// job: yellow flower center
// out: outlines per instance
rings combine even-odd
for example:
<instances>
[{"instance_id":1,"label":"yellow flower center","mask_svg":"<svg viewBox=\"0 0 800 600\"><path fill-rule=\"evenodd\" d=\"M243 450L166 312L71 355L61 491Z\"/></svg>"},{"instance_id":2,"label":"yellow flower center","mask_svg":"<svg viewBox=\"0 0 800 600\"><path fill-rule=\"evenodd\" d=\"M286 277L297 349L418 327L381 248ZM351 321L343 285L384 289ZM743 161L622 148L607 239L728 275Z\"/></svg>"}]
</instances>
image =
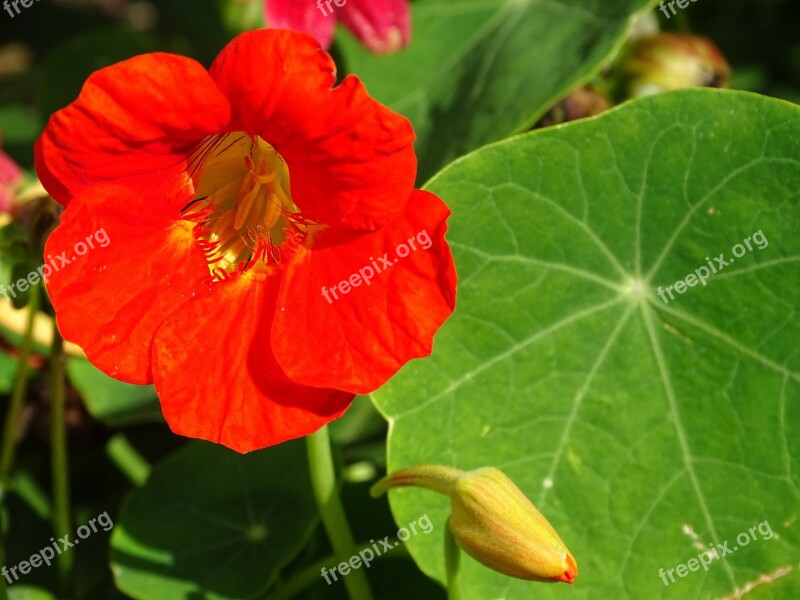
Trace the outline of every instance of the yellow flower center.
<instances>
[{"instance_id":1,"label":"yellow flower center","mask_svg":"<svg viewBox=\"0 0 800 600\"><path fill-rule=\"evenodd\" d=\"M264 270L282 260L281 252L284 242L293 237L302 239L312 222L303 217L291 197L289 174L285 161L271 145L259 137L238 132L207 137L193 153L190 160L190 173L195 184L195 196L182 210L183 218L196 223L194 233L207 258L213 279L223 280L230 274L255 268Z\"/></svg>"}]
</instances>

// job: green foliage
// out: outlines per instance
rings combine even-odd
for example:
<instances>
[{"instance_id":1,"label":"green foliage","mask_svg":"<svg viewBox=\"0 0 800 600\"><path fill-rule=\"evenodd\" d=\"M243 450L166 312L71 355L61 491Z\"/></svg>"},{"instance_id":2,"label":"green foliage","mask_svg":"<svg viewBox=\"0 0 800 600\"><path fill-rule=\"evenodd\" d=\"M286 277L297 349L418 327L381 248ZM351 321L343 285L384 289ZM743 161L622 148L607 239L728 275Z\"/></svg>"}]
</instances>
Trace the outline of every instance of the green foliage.
<instances>
[{"instance_id":1,"label":"green foliage","mask_svg":"<svg viewBox=\"0 0 800 600\"><path fill-rule=\"evenodd\" d=\"M463 600L588 599L792 600L800 596L800 475L800 370L799 359L800 110L788 102L744 92L686 90L629 103L597 118L526 133L549 109L584 83L603 87L603 74L627 44L631 22L649 11L660 17L657 0L413 0L412 43L397 55L372 55L341 27L332 50L341 77L352 72L364 80L371 95L408 117L416 130L420 180L452 209L448 234L459 272L457 311L436 337L432 358L412 362L372 397L358 398L347 415L330 426L342 501L360 550L427 514L434 529L414 536L363 570L378 600L446 598L443 535L449 511L448 498L414 488L391 490L389 503L370 499L367 490L383 472L422 463L503 469L553 524L579 563L574 585L542 585L503 577L463 555L459 577ZM8 589L8 600L348 599L344 580L327 585L319 573L350 558L334 556L315 503L301 439L246 455L172 435L164 422L154 388L117 382L80 357L66 360L72 513L76 526L105 511L114 517L114 531L96 533L77 549L72 593L64 593L57 566L40 567ZM2 148L34 178L33 143L53 113L73 100L92 71L144 52L182 53L208 65L235 33L263 26L261 0L165 0L118 2L34 2L13 20L0 8L0 136ZM795 101L800 100L800 49L795 28L800 9L793 0L731 0L727 4L693 2L661 27L708 35L732 64L732 86ZM0 557L11 567L47 545L53 533L51 402L46 351L39 338L21 416L3 436L18 445L14 470L0 485ZM10 285L42 265L41 230L15 208L0 231L0 284ZM6 415L17 369L20 329L0 320L0 414ZM725 542L737 551L665 586L660 575ZM727 266L700 284L696 275L722 253ZM18 309L29 301L26 290L11 300ZM37 216L50 216L59 208L50 203ZM758 539L736 542L754 527Z\"/></svg>"},{"instance_id":2,"label":"green foliage","mask_svg":"<svg viewBox=\"0 0 800 600\"><path fill-rule=\"evenodd\" d=\"M304 448L302 442L291 442L242 457L227 449L204 443L193 443L155 467L149 481L128 499L112 537L112 564L117 585L132 597L148 600L201 597L211 600L250 598L263 591L302 548L316 525L318 519L310 486Z\"/></svg>"},{"instance_id":3,"label":"green foliage","mask_svg":"<svg viewBox=\"0 0 800 600\"><path fill-rule=\"evenodd\" d=\"M153 421L161 421L161 411L153 387L127 384L116 380L101 372L85 359L72 358L67 362L67 374L70 381L80 394L89 413L95 418L112 427L121 427Z\"/></svg>"},{"instance_id":4,"label":"green foliage","mask_svg":"<svg viewBox=\"0 0 800 600\"><path fill-rule=\"evenodd\" d=\"M5 290L18 281L25 278L38 267L35 251L31 246L28 233L23 226L15 222L11 222L0 229L0 283ZM31 291L29 287L21 290L16 286L6 292L14 308L21 308L27 305Z\"/></svg>"},{"instance_id":5,"label":"green foliage","mask_svg":"<svg viewBox=\"0 0 800 600\"><path fill-rule=\"evenodd\" d=\"M344 34L339 37L346 67L363 78L371 94L411 120L417 134L417 149L420 159L420 176L425 179L449 161L482 145L528 129L558 100L573 88L591 79L616 52L626 36L631 15L653 4L653 0L571 0L563 3L501 2L492 1L443 3L439 0L419 0L413 4L414 36L408 48L397 56L381 57L369 54L352 38Z\"/></svg>"},{"instance_id":6,"label":"green foliage","mask_svg":"<svg viewBox=\"0 0 800 600\"><path fill-rule=\"evenodd\" d=\"M9 600L55 600L55 596L46 591L39 588L35 588L30 586L14 586L9 591Z\"/></svg>"}]
</instances>

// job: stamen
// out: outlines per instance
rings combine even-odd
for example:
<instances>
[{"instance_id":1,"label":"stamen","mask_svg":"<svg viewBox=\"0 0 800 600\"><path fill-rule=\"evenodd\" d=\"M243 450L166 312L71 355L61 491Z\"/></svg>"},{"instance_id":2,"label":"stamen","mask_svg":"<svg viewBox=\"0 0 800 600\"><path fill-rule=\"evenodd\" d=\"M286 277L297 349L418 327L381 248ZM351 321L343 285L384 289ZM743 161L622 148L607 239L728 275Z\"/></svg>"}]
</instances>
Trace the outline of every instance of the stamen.
<instances>
[{"instance_id":1,"label":"stamen","mask_svg":"<svg viewBox=\"0 0 800 600\"><path fill-rule=\"evenodd\" d=\"M303 215L292 200L289 182L289 173L284 160L273 147L257 136L247 136L242 132L208 137L200 143L190 158L187 171L195 186L195 196L182 210L183 218L195 223L194 234L208 262L210 272L215 280L222 281L237 272L258 268L264 271L276 265L304 240L310 228L317 225L314 221Z\"/></svg>"},{"instance_id":2,"label":"stamen","mask_svg":"<svg viewBox=\"0 0 800 600\"><path fill-rule=\"evenodd\" d=\"M240 230L246 222L256 202L258 193L257 189L248 190L244 190L240 192L240 196L238 204L236 208L236 214L234 223L234 227L236 230ZM243 188L249 182L243 181Z\"/></svg>"}]
</instances>

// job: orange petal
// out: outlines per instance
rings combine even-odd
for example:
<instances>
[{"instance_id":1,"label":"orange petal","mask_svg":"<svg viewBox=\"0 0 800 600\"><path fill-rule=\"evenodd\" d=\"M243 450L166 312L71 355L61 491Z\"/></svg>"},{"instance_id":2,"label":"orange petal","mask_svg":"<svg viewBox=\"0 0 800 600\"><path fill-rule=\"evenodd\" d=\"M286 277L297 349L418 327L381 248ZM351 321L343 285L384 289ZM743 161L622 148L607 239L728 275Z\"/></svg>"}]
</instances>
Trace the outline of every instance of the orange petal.
<instances>
[{"instance_id":1,"label":"orange petal","mask_svg":"<svg viewBox=\"0 0 800 600\"><path fill-rule=\"evenodd\" d=\"M97 71L89 77L76 101L53 115L35 147L36 169L40 180L51 195L65 206L81 189L101 183L116 183L134 187L171 202L178 194L178 204L186 199L179 194L187 183L186 170L189 151L208 135L221 133L230 118L230 106L201 64L188 58L163 53L138 56Z\"/></svg>"},{"instance_id":2,"label":"orange petal","mask_svg":"<svg viewBox=\"0 0 800 600\"><path fill-rule=\"evenodd\" d=\"M272 329L272 346L278 361L291 380L308 385L346 390L355 393L369 393L382 385L407 361L430 354L434 334L454 309L456 277L452 256L444 238L449 211L439 198L427 192L415 191L408 203L405 214L398 220L374 233L364 234L332 229L324 230L312 238L311 247L300 248L286 270L278 299L278 309ZM399 245L405 245L409 252L405 258L398 257ZM417 249L412 252L410 238Z\"/></svg>"},{"instance_id":3,"label":"orange petal","mask_svg":"<svg viewBox=\"0 0 800 600\"><path fill-rule=\"evenodd\" d=\"M258 449L312 433L328 422L342 415L353 399L353 394L302 386L290 381L277 364L270 348L269 333L275 307L274 291L279 283L277 277L264 281L257 281L259 275L249 272L232 280L206 284L193 300L168 317L156 335L154 350L154 378L165 418L175 433L219 443L242 453Z\"/></svg>"},{"instance_id":4,"label":"orange petal","mask_svg":"<svg viewBox=\"0 0 800 600\"><path fill-rule=\"evenodd\" d=\"M87 189L73 198L46 244L45 255L52 272L46 284L62 336L83 348L91 362L111 376L132 383L143 384L152 382L150 349L154 334L166 315L191 297L192 288L209 275L206 260L195 241L190 224L177 220L179 215L157 207L134 191L123 187L105 185Z\"/></svg>"}]
</instances>

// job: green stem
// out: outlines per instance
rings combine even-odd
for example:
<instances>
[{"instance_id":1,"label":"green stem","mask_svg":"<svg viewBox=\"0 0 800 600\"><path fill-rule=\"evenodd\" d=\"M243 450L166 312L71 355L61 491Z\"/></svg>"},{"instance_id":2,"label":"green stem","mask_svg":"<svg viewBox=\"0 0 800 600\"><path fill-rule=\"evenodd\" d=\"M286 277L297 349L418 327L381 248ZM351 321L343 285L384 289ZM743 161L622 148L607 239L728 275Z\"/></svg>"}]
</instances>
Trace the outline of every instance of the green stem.
<instances>
[{"instance_id":1,"label":"green stem","mask_svg":"<svg viewBox=\"0 0 800 600\"><path fill-rule=\"evenodd\" d=\"M2 453L0 457L0 485L7 485L14 464L19 427L19 423L27 392L30 357L32 353L33 341L33 328L39 305L39 286L33 286L30 292L28 308L29 314L20 348L20 353L11 396L7 411L3 436Z\"/></svg>"},{"instance_id":2,"label":"green stem","mask_svg":"<svg viewBox=\"0 0 800 600\"><path fill-rule=\"evenodd\" d=\"M356 546L342 505L339 497L329 433L327 426L307 437L307 446L312 486L324 526L336 557L342 561L346 561L355 554ZM343 580L351 600L372 600L373 597L364 571L354 568Z\"/></svg>"},{"instance_id":3,"label":"green stem","mask_svg":"<svg viewBox=\"0 0 800 600\"><path fill-rule=\"evenodd\" d=\"M20 354L6 417L0 459L0 504L1 506L8 491L9 481L15 458L19 423L27 394L29 367L33 346L33 329L39 306L39 286L31 287L28 306L28 317L20 348ZM0 529L0 566L5 565L6 559L4 543L4 532ZM0 600L8 600L7 583L5 577L0 577Z\"/></svg>"},{"instance_id":4,"label":"green stem","mask_svg":"<svg viewBox=\"0 0 800 600\"><path fill-rule=\"evenodd\" d=\"M372 486L370 493L373 497L377 498L388 490L397 487L411 486L422 487L449 496L454 485L466 473L458 469L440 465L417 465L391 473Z\"/></svg>"},{"instance_id":5,"label":"green stem","mask_svg":"<svg viewBox=\"0 0 800 600\"><path fill-rule=\"evenodd\" d=\"M445 561L447 581L448 595L449 600L460 600L461 596L459 586L458 575L460 559L460 550L457 545L450 529L450 518L448 518L445 529Z\"/></svg>"},{"instance_id":6,"label":"green stem","mask_svg":"<svg viewBox=\"0 0 800 600\"><path fill-rule=\"evenodd\" d=\"M142 486L149 477L151 470L151 465L138 451L130 442L124 434L120 433L112 437L108 442L106 446L106 452L111 459L129 480L138 487Z\"/></svg>"},{"instance_id":7,"label":"green stem","mask_svg":"<svg viewBox=\"0 0 800 600\"><path fill-rule=\"evenodd\" d=\"M65 358L63 350L63 340L54 321L50 363L51 429L52 475L52 483L54 499L53 526L55 534L59 538L72 533L70 506L70 494L66 422ZM74 557L73 552L65 552L58 555L57 562L60 596L65 598L70 597L72 589L72 572Z\"/></svg>"},{"instance_id":8,"label":"green stem","mask_svg":"<svg viewBox=\"0 0 800 600\"><path fill-rule=\"evenodd\" d=\"M322 579L322 570L331 565L337 560L336 556L332 555L324 558L294 574L283 583L279 584L277 588L272 588L264 598L270 600L290 600L296 597L302 592L310 588Z\"/></svg>"}]
</instances>

